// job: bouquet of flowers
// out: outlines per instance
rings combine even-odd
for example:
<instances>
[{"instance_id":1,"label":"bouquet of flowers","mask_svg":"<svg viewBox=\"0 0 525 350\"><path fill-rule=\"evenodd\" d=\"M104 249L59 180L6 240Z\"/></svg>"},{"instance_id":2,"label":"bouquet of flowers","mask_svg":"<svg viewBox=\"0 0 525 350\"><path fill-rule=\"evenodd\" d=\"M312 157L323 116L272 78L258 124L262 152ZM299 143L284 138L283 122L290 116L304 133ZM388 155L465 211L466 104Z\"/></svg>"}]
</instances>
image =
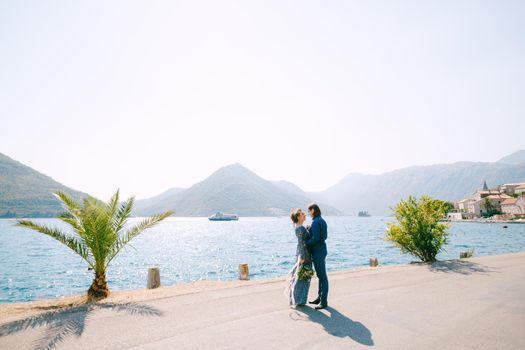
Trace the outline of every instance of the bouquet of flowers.
<instances>
[{"instance_id":1,"label":"bouquet of flowers","mask_svg":"<svg viewBox=\"0 0 525 350\"><path fill-rule=\"evenodd\" d=\"M299 266L298 275L298 280L310 280L315 274L313 268L309 265L302 264Z\"/></svg>"}]
</instances>

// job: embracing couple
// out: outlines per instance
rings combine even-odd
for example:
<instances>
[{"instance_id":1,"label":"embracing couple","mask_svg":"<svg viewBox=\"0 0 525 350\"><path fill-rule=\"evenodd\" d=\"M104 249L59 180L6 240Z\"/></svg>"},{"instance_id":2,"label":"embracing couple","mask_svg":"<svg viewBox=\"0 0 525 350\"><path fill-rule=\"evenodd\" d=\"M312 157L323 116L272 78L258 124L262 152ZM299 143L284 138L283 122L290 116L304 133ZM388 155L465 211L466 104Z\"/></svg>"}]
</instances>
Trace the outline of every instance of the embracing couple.
<instances>
[{"instance_id":1,"label":"embracing couple","mask_svg":"<svg viewBox=\"0 0 525 350\"><path fill-rule=\"evenodd\" d=\"M305 213L300 209L293 210L290 216L295 228L295 234L297 238L297 257L295 265L290 271L287 283L286 294L291 307L306 305L310 284L310 280L313 276L312 262L319 281L318 294L318 298L308 303L317 305L315 309L325 309L328 305L327 299L328 293L328 281L325 263L327 252L325 240L327 239L327 225L325 221L321 216L321 210L317 204L312 204L308 206L309 215L313 218L311 226L304 227L306 217Z\"/></svg>"}]
</instances>

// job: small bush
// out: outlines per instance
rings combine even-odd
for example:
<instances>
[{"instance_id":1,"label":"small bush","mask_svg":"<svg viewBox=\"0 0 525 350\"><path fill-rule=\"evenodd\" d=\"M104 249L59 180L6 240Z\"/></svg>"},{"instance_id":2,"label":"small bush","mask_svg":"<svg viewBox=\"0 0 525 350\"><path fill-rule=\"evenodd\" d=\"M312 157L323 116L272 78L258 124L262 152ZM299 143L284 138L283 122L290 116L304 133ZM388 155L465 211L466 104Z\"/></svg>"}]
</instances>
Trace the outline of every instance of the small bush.
<instances>
[{"instance_id":1,"label":"small bush","mask_svg":"<svg viewBox=\"0 0 525 350\"><path fill-rule=\"evenodd\" d=\"M394 213L397 223L388 223L387 229L385 233L387 240L392 242L401 249L402 253L408 253L419 258L423 261L428 262L435 261L436 256L447 242L448 230L448 224L440 222L446 213L447 207L446 203L440 200L435 200L428 196L422 196L418 201L415 197L409 196L408 200L399 202L394 209Z\"/></svg>"}]
</instances>

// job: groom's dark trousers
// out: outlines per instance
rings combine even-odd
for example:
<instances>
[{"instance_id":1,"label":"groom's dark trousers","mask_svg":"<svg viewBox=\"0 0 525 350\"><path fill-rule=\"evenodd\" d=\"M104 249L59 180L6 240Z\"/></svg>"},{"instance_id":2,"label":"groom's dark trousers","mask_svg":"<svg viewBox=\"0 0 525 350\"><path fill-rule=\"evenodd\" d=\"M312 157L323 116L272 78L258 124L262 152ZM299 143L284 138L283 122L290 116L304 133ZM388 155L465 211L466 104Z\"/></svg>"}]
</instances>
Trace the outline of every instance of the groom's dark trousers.
<instances>
[{"instance_id":1,"label":"groom's dark trousers","mask_svg":"<svg viewBox=\"0 0 525 350\"><path fill-rule=\"evenodd\" d=\"M319 281L318 296L322 305L328 305L327 301L329 286L326 270L326 266L325 262L327 254L327 250L325 241L327 238L327 225L323 218L319 215L314 217L310 229L311 238L306 243L310 248L312 255L313 264Z\"/></svg>"}]
</instances>

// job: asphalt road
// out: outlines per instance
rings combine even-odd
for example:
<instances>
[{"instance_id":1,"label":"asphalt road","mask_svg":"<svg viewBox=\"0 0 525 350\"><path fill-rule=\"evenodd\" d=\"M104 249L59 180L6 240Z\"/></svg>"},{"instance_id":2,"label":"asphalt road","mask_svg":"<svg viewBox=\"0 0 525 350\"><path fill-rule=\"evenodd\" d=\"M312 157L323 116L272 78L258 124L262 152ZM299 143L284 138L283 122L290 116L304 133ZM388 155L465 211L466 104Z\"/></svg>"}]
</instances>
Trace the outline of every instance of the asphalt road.
<instances>
[{"instance_id":1,"label":"asphalt road","mask_svg":"<svg viewBox=\"0 0 525 350\"><path fill-rule=\"evenodd\" d=\"M330 274L329 309L318 311L310 307L289 308L283 294L283 280L271 280L245 286L210 290L137 302L123 303L88 304L70 308L46 311L36 316L20 316L18 320L0 320L0 349L299 349L344 349L365 348L388 349L525 349L525 253L520 253L436 263L432 265L421 264L361 269ZM313 279L310 294L312 299L317 291L317 280Z\"/></svg>"}]
</instances>

